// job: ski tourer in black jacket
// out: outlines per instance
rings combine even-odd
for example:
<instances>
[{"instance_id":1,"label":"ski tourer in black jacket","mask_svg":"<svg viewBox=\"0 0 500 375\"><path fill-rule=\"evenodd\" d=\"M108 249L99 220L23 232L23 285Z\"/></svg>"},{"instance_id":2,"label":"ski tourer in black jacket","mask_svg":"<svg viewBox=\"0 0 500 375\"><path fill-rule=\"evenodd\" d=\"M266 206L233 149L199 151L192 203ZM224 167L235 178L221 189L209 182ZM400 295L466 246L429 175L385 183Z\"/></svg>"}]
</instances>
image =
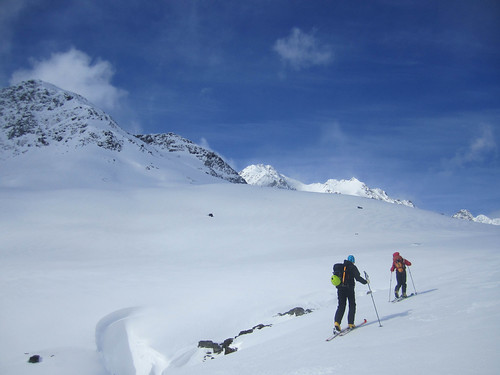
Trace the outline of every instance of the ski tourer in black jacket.
<instances>
[{"instance_id":1,"label":"ski tourer in black jacket","mask_svg":"<svg viewBox=\"0 0 500 375\"><path fill-rule=\"evenodd\" d=\"M344 266L346 267L347 279L344 283L345 285L341 285L337 286L338 302L338 307L335 316L335 326L338 326L338 330L340 330L340 324L344 315L347 301L349 305L348 320L349 326L353 326L354 322L356 309L355 294L355 284L356 280L363 284L367 284L367 280L362 277L357 267L350 261L344 259Z\"/></svg>"}]
</instances>

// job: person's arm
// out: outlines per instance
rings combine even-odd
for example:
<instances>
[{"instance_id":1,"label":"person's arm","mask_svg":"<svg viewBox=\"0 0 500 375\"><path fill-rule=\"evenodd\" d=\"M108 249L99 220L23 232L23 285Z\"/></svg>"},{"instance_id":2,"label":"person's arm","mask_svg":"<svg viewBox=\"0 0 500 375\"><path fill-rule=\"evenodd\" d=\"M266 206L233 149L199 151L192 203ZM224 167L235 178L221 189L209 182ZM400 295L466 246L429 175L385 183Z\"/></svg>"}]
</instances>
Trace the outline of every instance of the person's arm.
<instances>
[{"instance_id":1,"label":"person's arm","mask_svg":"<svg viewBox=\"0 0 500 375\"><path fill-rule=\"evenodd\" d=\"M355 265L354 268L354 276L357 281L363 284L367 284L367 280L366 280L362 277L361 276L359 271Z\"/></svg>"}]
</instances>

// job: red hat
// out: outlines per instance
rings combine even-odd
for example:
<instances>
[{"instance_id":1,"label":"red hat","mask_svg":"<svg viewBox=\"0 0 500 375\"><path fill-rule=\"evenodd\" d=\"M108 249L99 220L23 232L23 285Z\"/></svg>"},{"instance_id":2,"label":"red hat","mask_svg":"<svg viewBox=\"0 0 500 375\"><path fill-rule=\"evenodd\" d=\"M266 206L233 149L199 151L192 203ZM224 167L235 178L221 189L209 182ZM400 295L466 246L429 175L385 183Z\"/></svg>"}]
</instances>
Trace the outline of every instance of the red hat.
<instances>
[{"instance_id":1,"label":"red hat","mask_svg":"<svg viewBox=\"0 0 500 375\"><path fill-rule=\"evenodd\" d=\"M395 252L394 254L393 252L393 258L397 258L401 255L400 254L399 252Z\"/></svg>"}]
</instances>

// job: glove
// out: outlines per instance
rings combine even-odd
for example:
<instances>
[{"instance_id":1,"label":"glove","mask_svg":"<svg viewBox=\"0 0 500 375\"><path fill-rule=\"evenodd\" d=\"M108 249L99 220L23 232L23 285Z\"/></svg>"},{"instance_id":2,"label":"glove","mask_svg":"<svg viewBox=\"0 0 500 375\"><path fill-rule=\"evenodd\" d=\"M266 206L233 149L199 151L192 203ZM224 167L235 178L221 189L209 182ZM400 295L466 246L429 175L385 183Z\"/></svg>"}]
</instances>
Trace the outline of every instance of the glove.
<instances>
[{"instance_id":1,"label":"glove","mask_svg":"<svg viewBox=\"0 0 500 375\"><path fill-rule=\"evenodd\" d=\"M368 277L366 277L366 280L367 284L370 284L370 281Z\"/></svg>"}]
</instances>

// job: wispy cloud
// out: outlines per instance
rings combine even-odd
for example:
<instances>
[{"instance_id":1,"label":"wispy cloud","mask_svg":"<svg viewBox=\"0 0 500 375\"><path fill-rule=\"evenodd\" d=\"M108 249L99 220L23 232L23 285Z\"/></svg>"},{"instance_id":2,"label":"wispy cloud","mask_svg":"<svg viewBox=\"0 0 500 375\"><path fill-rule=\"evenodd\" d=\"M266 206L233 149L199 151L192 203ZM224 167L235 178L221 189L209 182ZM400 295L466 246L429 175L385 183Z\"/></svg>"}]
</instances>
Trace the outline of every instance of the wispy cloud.
<instances>
[{"instance_id":1,"label":"wispy cloud","mask_svg":"<svg viewBox=\"0 0 500 375\"><path fill-rule=\"evenodd\" d=\"M333 52L331 47L327 44L323 44L316 38L314 30L308 34L297 28L293 28L288 37L277 40L273 47L274 51L278 53L282 60L294 70L299 70L311 67L317 65L328 65L333 59Z\"/></svg>"},{"instance_id":2,"label":"wispy cloud","mask_svg":"<svg viewBox=\"0 0 500 375\"><path fill-rule=\"evenodd\" d=\"M213 151L210 146L208 140L204 137L202 137L199 141L199 145L204 148L210 151Z\"/></svg>"},{"instance_id":3,"label":"wispy cloud","mask_svg":"<svg viewBox=\"0 0 500 375\"><path fill-rule=\"evenodd\" d=\"M323 145L339 147L347 143L348 139L347 135L343 130L339 122L335 120L327 123L321 126L321 132L320 143Z\"/></svg>"},{"instance_id":4,"label":"wispy cloud","mask_svg":"<svg viewBox=\"0 0 500 375\"><path fill-rule=\"evenodd\" d=\"M19 70L13 73L9 83L14 84L27 79L39 79L53 84L61 88L74 92L83 96L98 106L104 109L109 110L115 109L119 104L120 100L127 94L125 90L116 87L112 85L111 80L115 72L111 63L107 61L98 59L94 61L85 53L74 48L72 48L66 52L55 53L45 60L37 60L33 59L31 62L32 68L25 70Z\"/></svg>"},{"instance_id":5,"label":"wispy cloud","mask_svg":"<svg viewBox=\"0 0 500 375\"><path fill-rule=\"evenodd\" d=\"M464 167L470 164L486 162L489 158L494 157L497 153L497 144L495 140L493 127L490 125L484 125L481 129L481 133L476 138L472 139L467 147L457 152L454 157L444 162L447 169L460 167Z\"/></svg>"}]
</instances>

